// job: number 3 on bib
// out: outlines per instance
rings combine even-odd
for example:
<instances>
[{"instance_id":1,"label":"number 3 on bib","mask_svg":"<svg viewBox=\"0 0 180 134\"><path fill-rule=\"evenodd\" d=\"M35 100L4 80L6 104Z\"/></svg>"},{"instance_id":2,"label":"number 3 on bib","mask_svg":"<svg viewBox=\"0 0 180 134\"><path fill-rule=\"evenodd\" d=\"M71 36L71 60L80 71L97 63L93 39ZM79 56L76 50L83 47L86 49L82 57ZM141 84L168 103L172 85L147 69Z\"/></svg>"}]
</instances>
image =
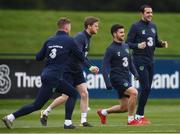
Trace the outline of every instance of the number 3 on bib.
<instances>
[{"instance_id":1,"label":"number 3 on bib","mask_svg":"<svg viewBox=\"0 0 180 134\"><path fill-rule=\"evenodd\" d=\"M129 58L125 57L121 60L123 60L123 63L122 63L124 67L127 67L128 65L128 59Z\"/></svg>"},{"instance_id":2,"label":"number 3 on bib","mask_svg":"<svg viewBox=\"0 0 180 134\"><path fill-rule=\"evenodd\" d=\"M56 48L52 49L49 55L53 60L56 56L56 54L57 50L55 49Z\"/></svg>"},{"instance_id":3,"label":"number 3 on bib","mask_svg":"<svg viewBox=\"0 0 180 134\"><path fill-rule=\"evenodd\" d=\"M151 37L149 37L147 38L148 42L147 40L147 44L149 47L153 46L153 38Z\"/></svg>"}]
</instances>

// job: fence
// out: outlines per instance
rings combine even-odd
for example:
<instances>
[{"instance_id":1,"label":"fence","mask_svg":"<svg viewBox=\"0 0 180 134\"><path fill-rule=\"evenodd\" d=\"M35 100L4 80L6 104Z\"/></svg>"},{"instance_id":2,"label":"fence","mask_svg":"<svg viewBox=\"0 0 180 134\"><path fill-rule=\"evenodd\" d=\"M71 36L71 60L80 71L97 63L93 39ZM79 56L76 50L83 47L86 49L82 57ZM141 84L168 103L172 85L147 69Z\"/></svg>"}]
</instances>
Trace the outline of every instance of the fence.
<instances>
[{"instance_id":1,"label":"fence","mask_svg":"<svg viewBox=\"0 0 180 134\"><path fill-rule=\"evenodd\" d=\"M34 60L30 59L2 59L1 57L0 62L0 98L34 98L38 90L41 86L40 74L42 69L44 65L44 62L38 62ZM150 97L153 98L180 98L179 76L180 68L180 60L164 60L156 59L155 62L155 70L153 82L152 87L152 91ZM115 90L111 91L107 91L105 88L104 80L101 72L100 73L96 75L92 74L87 70L85 70L84 75L87 81L89 92L91 98L117 98ZM93 63L101 68L101 59L93 59L92 61ZM140 86L137 82L133 81L133 77L132 79L132 84L136 87ZM30 55L30 54L27 55L34 56L34 54ZM23 56L21 55L21 57L25 57Z\"/></svg>"}]
</instances>

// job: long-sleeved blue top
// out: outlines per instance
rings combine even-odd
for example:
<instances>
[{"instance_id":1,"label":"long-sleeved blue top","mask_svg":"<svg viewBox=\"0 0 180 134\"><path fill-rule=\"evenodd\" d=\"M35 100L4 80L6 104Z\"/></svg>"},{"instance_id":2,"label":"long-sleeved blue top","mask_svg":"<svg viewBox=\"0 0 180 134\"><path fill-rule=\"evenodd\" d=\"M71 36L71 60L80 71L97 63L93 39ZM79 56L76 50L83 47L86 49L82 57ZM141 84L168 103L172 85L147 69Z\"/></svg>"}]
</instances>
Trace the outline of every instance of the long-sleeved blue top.
<instances>
[{"instance_id":1,"label":"long-sleeved blue top","mask_svg":"<svg viewBox=\"0 0 180 134\"><path fill-rule=\"evenodd\" d=\"M151 63L153 62L155 47L162 47L162 46L158 38L157 29L156 25L154 23L150 22L146 22L142 20L140 20L140 21L133 24L130 29L128 34L126 42L129 44L130 49L133 49L133 54L134 58L139 57L139 61L144 63L147 64ZM146 47L143 49L139 49L137 44L142 42L146 42Z\"/></svg>"},{"instance_id":2,"label":"long-sleeved blue top","mask_svg":"<svg viewBox=\"0 0 180 134\"><path fill-rule=\"evenodd\" d=\"M77 34L74 38L75 42L76 42L79 49L83 54L85 57L85 59L83 63L82 63L85 67L90 68L93 64L89 61L87 57L89 51L90 45L90 41L91 37L84 29L84 31L77 33ZM79 68L80 66L79 62L76 60L78 59L72 58L69 63L70 63L71 69L71 71L76 71L76 68Z\"/></svg>"},{"instance_id":3,"label":"long-sleeved blue top","mask_svg":"<svg viewBox=\"0 0 180 134\"><path fill-rule=\"evenodd\" d=\"M80 52L73 38L69 36L66 32L62 31L58 31L55 36L50 37L44 44L40 51L37 53L36 58L37 61L40 61L46 58L46 65L43 71L43 73L53 73L57 77L61 77L64 71L67 67L67 64L70 59L71 59L70 56L72 57L72 56L78 59L79 61L84 62L85 57L83 56L82 52Z\"/></svg>"},{"instance_id":4,"label":"long-sleeved blue top","mask_svg":"<svg viewBox=\"0 0 180 134\"><path fill-rule=\"evenodd\" d=\"M110 70L110 78L112 78L114 77L118 79L128 79L130 76L130 70L135 77L139 77L139 76L131 59L131 57L129 53L129 48L128 44L124 43L118 43L114 41L113 42L106 50L103 61L103 65L102 72L103 70L103 75L105 82L107 88L112 87L110 80L108 76Z\"/></svg>"}]
</instances>

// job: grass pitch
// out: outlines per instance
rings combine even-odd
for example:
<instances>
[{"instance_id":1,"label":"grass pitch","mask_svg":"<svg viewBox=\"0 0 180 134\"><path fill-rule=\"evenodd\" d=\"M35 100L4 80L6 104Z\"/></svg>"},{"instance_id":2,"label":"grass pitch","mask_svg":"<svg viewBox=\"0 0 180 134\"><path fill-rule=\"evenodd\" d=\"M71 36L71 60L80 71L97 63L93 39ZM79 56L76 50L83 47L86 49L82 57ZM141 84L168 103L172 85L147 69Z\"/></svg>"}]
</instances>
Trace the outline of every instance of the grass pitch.
<instances>
[{"instance_id":1,"label":"grass pitch","mask_svg":"<svg viewBox=\"0 0 180 134\"><path fill-rule=\"evenodd\" d=\"M89 16L95 16L100 18L100 22L98 34L93 37L91 44L90 54L103 54L107 47L112 41L112 37L110 33L110 29L112 24L119 23L123 24L127 35L129 29L132 24L140 19L139 13L110 12L88 12L66 11L47 11L41 10L43 11L37 10L0 10L0 43L1 48L0 53L35 53L39 51L43 44L46 39L50 36L55 34L56 30L56 22L58 18L62 16L66 16L71 19L72 23L72 30L71 35L74 36L78 32L83 30L83 25L84 17ZM169 49L157 49L156 54L180 54L180 46L179 44L180 40L179 36L180 26L180 13L154 13L153 22L155 22L158 28L159 38L163 40L167 40L169 43Z\"/></svg>"},{"instance_id":2,"label":"grass pitch","mask_svg":"<svg viewBox=\"0 0 180 134\"><path fill-rule=\"evenodd\" d=\"M41 126L39 119L40 115L40 111L35 112L31 114L20 118L14 121L14 127L12 130L6 129L1 120L0 125L0 133L57 133L180 133L180 115L179 113L180 109L179 105L180 103L180 99L151 99L148 103L146 109L146 115L152 122L152 124L147 126L126 126L127 120L127 113L117 114L112 114L108 116L108 125L101 125L99 118L96 113L97 108L107 108L110 106L117 104L117 100L108 99L104 100L100 99L93 99L90 102L91 111L90 109L88 116L88 121L95 126L92 128L84 128L79 126L80 118L80 114L81 112L79 106L79 101L78 101L74 112L73 119L73 123L78 127L73 130L63 130L64 114L64 105L59 107L50 113L48 121L48 126L46 127ZM32 102L34 100L1 100L0 103L1 112L0 113L0 119L5 115L15 111L16 109L25 104ZM52 100L44 107L45 108Z\"/></svg>"}]
</instances>

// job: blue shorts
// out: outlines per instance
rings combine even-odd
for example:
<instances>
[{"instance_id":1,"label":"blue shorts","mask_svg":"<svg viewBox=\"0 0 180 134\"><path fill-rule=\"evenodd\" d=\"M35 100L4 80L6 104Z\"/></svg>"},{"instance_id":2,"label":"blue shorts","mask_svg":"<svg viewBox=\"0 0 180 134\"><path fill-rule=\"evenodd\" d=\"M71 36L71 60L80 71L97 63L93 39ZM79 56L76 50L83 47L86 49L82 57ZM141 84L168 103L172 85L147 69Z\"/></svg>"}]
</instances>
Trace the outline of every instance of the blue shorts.
<instances>
[{"instance_id":1,"label":"blue shorts","mask_svg":"<svg viewBox=\"0 0 180 134\"><path fill-rule=\"evenodd\" d=\"M83 74L83 70L79 67L79 68L74 69L76 70L65 72L63 78L70 83L75 87L80 84L85 83L86 83L86 81Z\"/></svg>"},{"instance_id":2,"label":"blue shorts","mask_svg":"<svg viewBox=\"0 0 180 134\"><path fill-rule=\"evenodd\" d=\"M116 90L118 94L118 98L120 99L124 97L128 97L130 96L123 93L130 87L132 87L130 80L130 78L128 79L120 78L120 77L117 79L118 78L114 79L116 78L113 79L112 77L111 81L112 85Z\"/></svg>"}]
</instances>

